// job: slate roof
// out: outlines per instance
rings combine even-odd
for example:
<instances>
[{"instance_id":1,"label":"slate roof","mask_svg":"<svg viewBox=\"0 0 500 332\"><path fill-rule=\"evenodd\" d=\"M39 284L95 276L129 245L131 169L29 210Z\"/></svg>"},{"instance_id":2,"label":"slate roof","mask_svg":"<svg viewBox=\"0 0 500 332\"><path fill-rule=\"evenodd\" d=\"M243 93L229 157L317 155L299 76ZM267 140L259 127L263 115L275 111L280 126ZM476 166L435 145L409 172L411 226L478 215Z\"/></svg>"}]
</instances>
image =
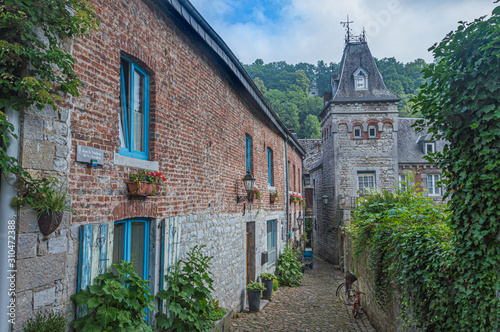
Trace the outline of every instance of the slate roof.
<instances>
[{"instance_id":1,"label":"slate roof","mask_svg":"<svg viewBox=\"0 0 500 332\"><path fill-rule=\"evenodd\" d=\"M398 163L410 163L414 164L419 163L429 163L427 160L423 159L424 154L419 141L432 141L432 135L425 132L418 132L411 126L419 119L415 118L398 118ZM436 143L436 151L442 151L445 144L444 140L438 140Z\"/></svg>"},{"instance_id":2,"label":"slate roof","mask_svg":"<svg viewBox=\"0 0 500 332\"><path fill-rule=\"evenodd\" d=\"M333 97L332 102L337 102L390 101L394 102L399 100L395 95L386 88L381 75L377 67L366 42L348 42L345 47L339 70L338 85ZM354 72L361 67L368 72L368 90L355 90L354 85Z\"/></svg>"}]
</instances>

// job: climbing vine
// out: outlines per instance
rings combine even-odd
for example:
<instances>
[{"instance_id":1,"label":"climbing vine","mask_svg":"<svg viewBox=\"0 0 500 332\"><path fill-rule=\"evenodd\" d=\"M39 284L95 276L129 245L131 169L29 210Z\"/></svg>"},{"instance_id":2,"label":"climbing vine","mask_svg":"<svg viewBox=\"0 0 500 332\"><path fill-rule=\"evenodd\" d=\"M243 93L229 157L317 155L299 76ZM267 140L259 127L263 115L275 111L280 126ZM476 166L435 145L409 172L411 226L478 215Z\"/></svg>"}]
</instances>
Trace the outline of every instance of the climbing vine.
<instances>
[{"instance_id":1,"label":"climbing vine","mask_svg":"<svg viewBox=\"0 0 500 332\"><path fill-rule=\"evenodd\" d=\"M496 294L500 287L498 272L500 265L500 244L498 238L500 229L500 135L500 7L496 7L489 19L481 18L469 23L461 23L457 30L447 35L445 39L431 48L438 62L424 70L424 75L429 81L422 89L415 101L436 138L443 138L449 142L443 152L434 157L443 169L451 205L451 227L454 231L452 245L456 258L452 263L452 269L457 272L453 282L453 306L449 312L448 330L491 331L500 326L500 302Z\"/></svg>"},{"instance_id":2,"label":"climbing vine","mask_svg":"<svg viewBox=\"0 0 500 332\"><path fill-rule=\"evenodd\" d=\"M416 124L420 127L429 126L434 140L443 139L447 141L444 151L429 155L427 160L437 162L443 170L443 185L447 190L450 209L449 219L440 217L430 205L413 203L423 202L424 196L414 200L406 200L388 194L383 200L369 197L356 214L351 231L356 249L371 248L373 255L372 262L376 268L377 284L381 291L391 291L391 286L399 288L405 318L427 331L494 331L500 327L500 302L497 296L500 286L498 275L500 267L500 245L498 239L500 229L500 118L500 7L496 7L490 18L481 18L469 23L461 22L457 30L448 34L442 41L431 48L436 61L423 71L427 82L413 101L425 119ZM391 285L387 280L396 280L395 285Z\"/></svg>"},{"instance_id":3,"label":"climbing vine","mask_svg":"<svg viewBox=\"0 0 500 332\"><path fill-rule=\"evenodd\" d=\"M81 84L74 70L74 61L70 53L65 46L70 39L84 34L90 29L95 29L98 24L91 4L85 0L3 0L0 6L0 165L3 174L13 174L28 187L27 194L36 190L31 186L41 186L48 188L53 182L49 180L35 180L19 165L18 161L7 154L7 149L11 143L11 138L17 139L13 132L14 128L6 115L6 110L10 108L16 111L33 106L40 110L48 105L56 109L56 104L66 94L78 96L78 88Z\"/></svg>"}]
</instances>

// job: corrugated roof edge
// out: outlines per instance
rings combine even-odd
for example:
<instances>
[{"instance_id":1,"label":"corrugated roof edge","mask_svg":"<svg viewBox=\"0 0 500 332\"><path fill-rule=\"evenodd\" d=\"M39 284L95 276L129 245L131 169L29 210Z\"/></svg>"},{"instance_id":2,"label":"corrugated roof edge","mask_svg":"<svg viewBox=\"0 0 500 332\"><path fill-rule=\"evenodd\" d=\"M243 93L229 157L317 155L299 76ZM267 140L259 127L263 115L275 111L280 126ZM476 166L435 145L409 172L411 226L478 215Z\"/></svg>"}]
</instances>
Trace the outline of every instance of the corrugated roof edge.
<instances>
[{"instance_id":1,"label":"corrugated roof edge","mask_svg":"<svg viewBox=\"0 0 500 332\"><path fill-rule=\"evenodd\" d=\"M159 4L160 8L164 8L165 4L169 4L171 9L176 12L179 17L183 19L186 23L192 27L194 32L200 36L206 43L211 48L236 76L241 82L250 95L260 107L261 113L271 121L282 135L285 138L294 145L303 157L307 154L298 141L279 119L274 111L263 96L239 61L222 39L206 21L191 3L187 0L152 0ZM208 40L211 39L215 42L215 46ZM205 34L200 33L200 26ZM186 14L190 15L187 18ZM198 27L193 22L197 23Z\"/></svg>"}]
</instances>

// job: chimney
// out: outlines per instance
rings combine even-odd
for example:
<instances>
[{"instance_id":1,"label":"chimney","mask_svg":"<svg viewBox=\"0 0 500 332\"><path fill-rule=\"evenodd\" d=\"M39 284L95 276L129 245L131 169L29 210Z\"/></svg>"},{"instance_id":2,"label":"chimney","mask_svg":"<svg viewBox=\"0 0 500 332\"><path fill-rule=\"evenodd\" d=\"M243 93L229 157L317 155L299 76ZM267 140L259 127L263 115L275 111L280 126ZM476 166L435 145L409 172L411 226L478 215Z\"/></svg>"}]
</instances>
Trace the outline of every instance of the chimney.
<instances>
[{"instance_id":1,"label":"chimney","mask_svg":"<svg viewBox=\"0 0 500 332\"><path fill-rule=\"evenodd\" d=\"M296 138L297 138L297 134L295 133L293 128L292 126L288 126L288 129L291 134Z\"/></svg>"}]
</instances>

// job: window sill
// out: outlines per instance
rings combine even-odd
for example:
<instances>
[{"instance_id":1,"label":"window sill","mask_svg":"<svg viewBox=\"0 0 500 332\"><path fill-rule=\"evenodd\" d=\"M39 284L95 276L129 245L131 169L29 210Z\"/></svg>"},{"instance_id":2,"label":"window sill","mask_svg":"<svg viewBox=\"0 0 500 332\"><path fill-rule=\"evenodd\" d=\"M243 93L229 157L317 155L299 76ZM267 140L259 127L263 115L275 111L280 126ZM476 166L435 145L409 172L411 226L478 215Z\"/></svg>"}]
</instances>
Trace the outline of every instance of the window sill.
<instances>
[{"instance_id":1,"label":"window sill","mask_svg":"<svg viewBox=\"0 0 500 332\"><path fill-rule=\"evenodd\" d=\"M268 184L268 190L271 192L275 192L276 191L276 187L274 186L269 186Z\"/></svg>"},{"instance_id":2,"label":"window sill","mask_svg":"<svg viewBox=\"0 0 500 332\"><path fill-rule=\"evenodd\" d=\"M137 168L154 171L158 171L159 169L159 165L158 161L151 161L139 159L128 157L121 155L118 153L114 153L114 164L116 165L130 167Z\"/></svg>"}]
</instances>

